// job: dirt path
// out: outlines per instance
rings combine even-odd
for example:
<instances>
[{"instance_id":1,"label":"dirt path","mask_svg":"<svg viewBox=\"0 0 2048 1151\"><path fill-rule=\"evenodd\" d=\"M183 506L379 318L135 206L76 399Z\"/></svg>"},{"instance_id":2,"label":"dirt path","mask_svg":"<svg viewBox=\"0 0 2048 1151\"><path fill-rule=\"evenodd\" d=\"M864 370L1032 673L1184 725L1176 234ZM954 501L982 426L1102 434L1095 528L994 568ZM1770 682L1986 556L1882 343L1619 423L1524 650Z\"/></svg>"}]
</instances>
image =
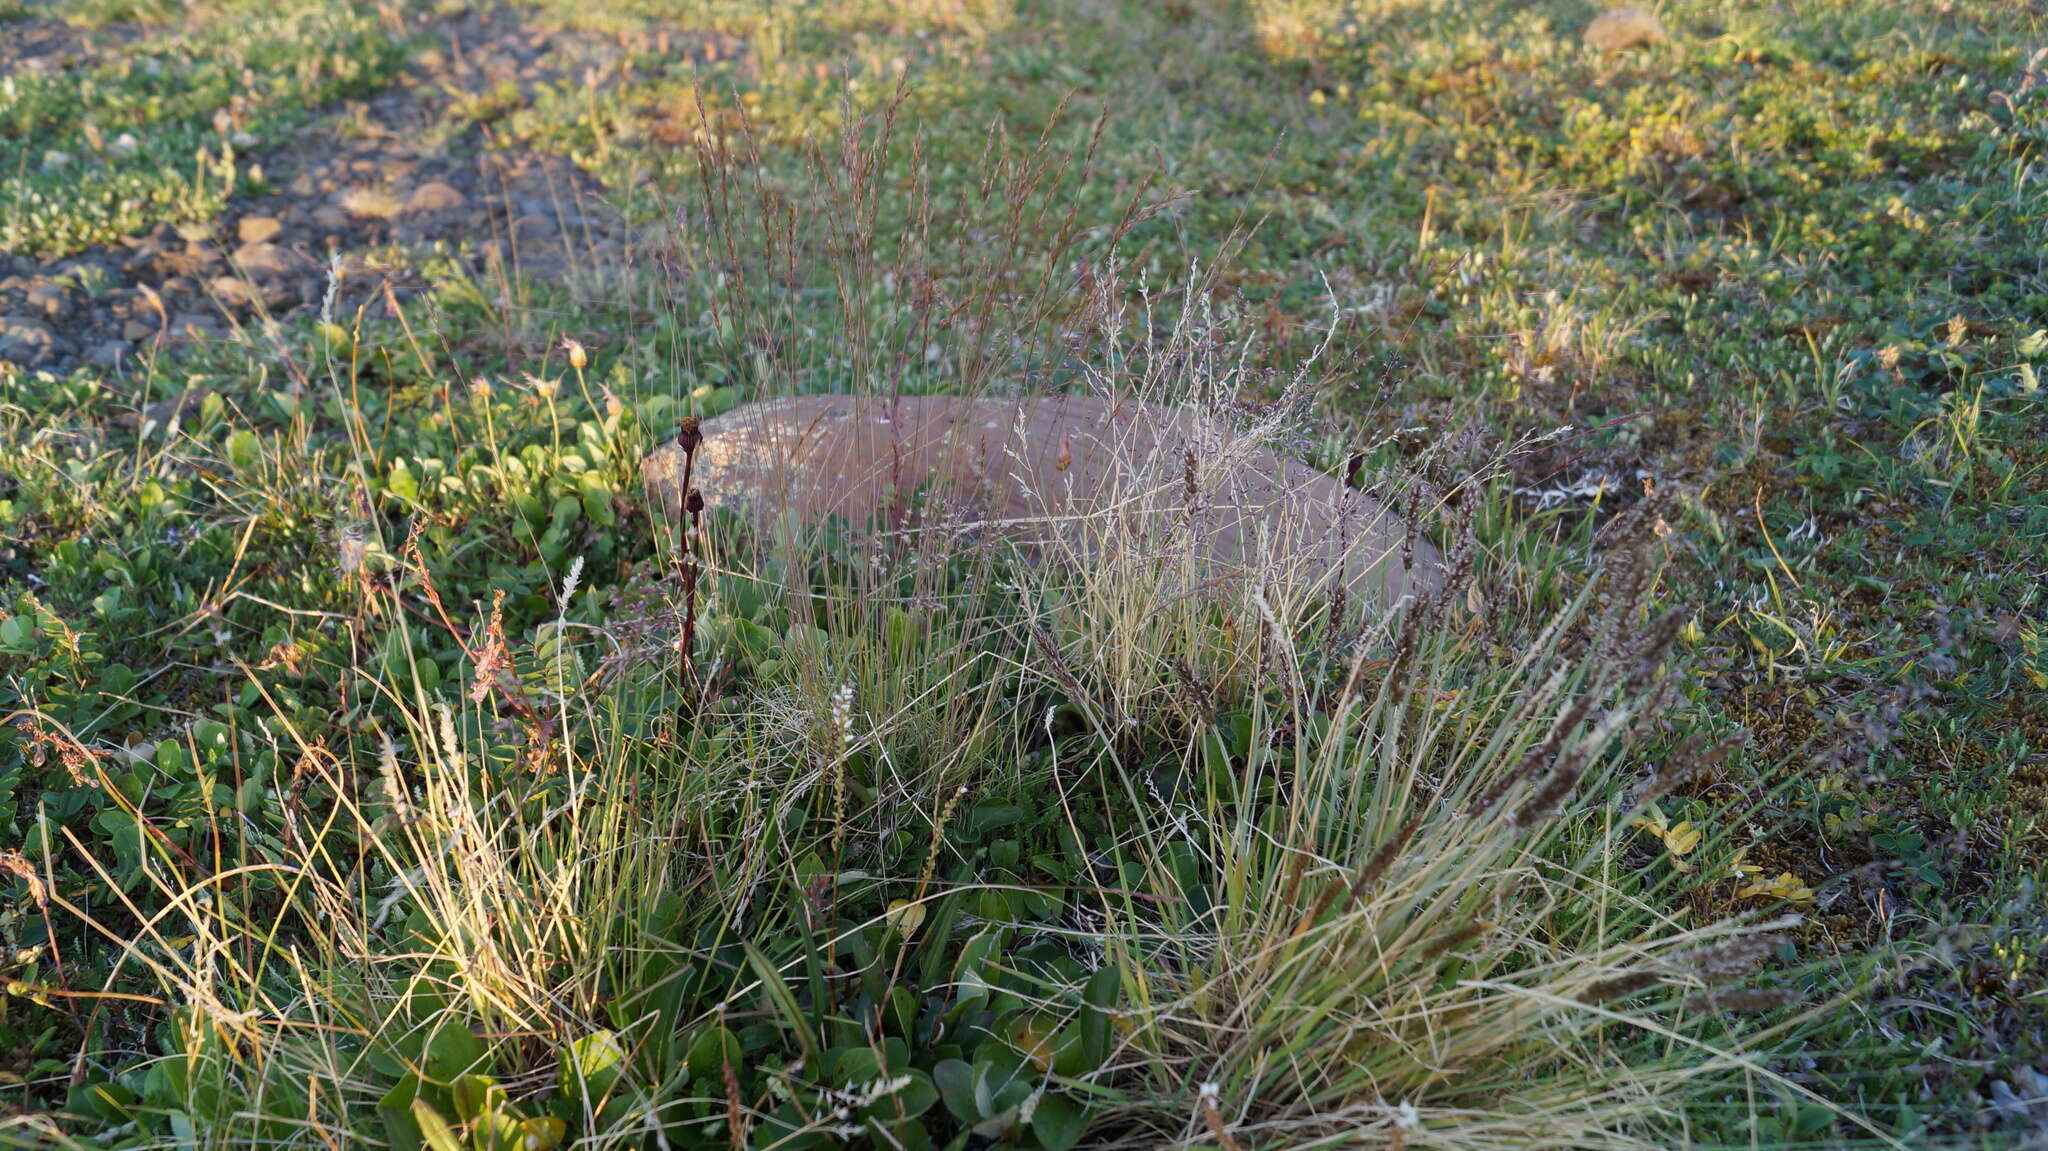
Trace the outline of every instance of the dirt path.
<instances>
[{"instance_id":1,"label":"dirt path","mask_svg":"<svg viewBox=\"0 0 2048 1151\"><path fill-rule=\"evenodd\" d=\"M0 360L62 374L81 366L122 371L147 354L193 341L224 338L241 326L319 312L334 290L341 315L389 289L401 299L425 286L414 253L443 245L477 275L498 277L504 270L550 278L622 259L628 238L597 181L564 158L496 143L485 124L446 116L457 102L523 107L543 87L564 78L602 86L616 78L630 44L591 33L538 26L511 12L467 13L424 29L430 46L414 52L399 81L365 102L329 109L295 137L272 146L249 140L269 190L235 199L220 216L202 225L160 225L144 234L53 261L0 253ZM22 68L72 69L122 49L136 34L123 26L86 34L49 21L10 33L4 50ZM693 38L677 36L678 52Z\"/></svg>"}]
</instances>

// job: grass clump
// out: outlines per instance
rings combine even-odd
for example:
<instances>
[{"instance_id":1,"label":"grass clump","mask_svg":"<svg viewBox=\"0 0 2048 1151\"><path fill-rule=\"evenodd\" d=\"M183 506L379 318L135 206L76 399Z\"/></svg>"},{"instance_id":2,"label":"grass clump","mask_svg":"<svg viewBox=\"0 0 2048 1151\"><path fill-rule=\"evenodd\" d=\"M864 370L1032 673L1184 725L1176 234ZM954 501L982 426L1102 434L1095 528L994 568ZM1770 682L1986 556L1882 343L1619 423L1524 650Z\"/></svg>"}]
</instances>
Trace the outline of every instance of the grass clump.
<instances>
[{"instance_id":1,"label":"grass clump","mask_svg":"<svg viewBox=\"0 0 2048 1151\"><path fill-rule=\"evenodd\" d=\"M1639 766L1672 692L1669 617L1649 612L1662 550L1652 514L1635 516L1600 577L1558 611L1473 613L1476 542L1468 514L1454 515L1451 578L1403 614L1341 609L1280 567L1220 587L1146 549L1026 560L992 547L872 552L806 536L753 547L745 523L721 517L688 672L673 586L596 611L575 558L529 631L508 631L505 599L464 620L436 586L434 550L417 534L363 590L356 637L356 734L313 735L254 675L256 723L193 729L199 749L276 766L186 816L204 853L222 825L273 812L277 836L217 862L146 832L124 880L63 826L41 825L42 856L82 850L112 898L93 907L47 892L49 914L77 915L119 947L68 962L174 1010L150 1027L152 1052L73 1087L67 1109L140 1134L225 1145L378 1132L396 1146L964 1146L971 1137L1020 1148L1165 1143L1658 1146L1710 1116L1734 1139L1765 1110L1718 1101L1738 1085L1779 1108L1834 1110L1763 1063L1777 1029L1732 1023L1727 1005L1780 998L1755 918L1686 927L1663 906L1661 882L1614 868L1632 816L1678 782L1679 765ZM1190 395L1217 334L1189 320L1143 378ZM176 818L86 752L80 780L141 829ZM461 653L424 677L430 650L403 624L423 610L450 629ZM95 1004L88 1031L120 1044L119 1010ZM34 728L67 763L68 736Z\"/></svg>"}]
</instances>

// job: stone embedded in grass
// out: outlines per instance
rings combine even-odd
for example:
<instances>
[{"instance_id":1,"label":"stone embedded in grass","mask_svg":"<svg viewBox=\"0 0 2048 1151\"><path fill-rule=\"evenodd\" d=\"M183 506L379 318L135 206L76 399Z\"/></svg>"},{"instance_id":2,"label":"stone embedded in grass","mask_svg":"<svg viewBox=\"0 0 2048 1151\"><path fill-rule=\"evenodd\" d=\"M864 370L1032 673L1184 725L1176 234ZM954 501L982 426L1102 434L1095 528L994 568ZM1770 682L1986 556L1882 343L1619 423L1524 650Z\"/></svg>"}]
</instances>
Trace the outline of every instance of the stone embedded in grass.
<instances>
[{"instance_id":1,"label":"stone embedded in grass","mask_svg":"<svg viewBox=\"0 0 2048 1151\"><path fill-rule=\"evenodd\" d=\"M1605 10L1586 27L1583 38L1586 44L1602 52L1615 53L1638 47L1663 43L1667 38L1663 25L1654 13L1641 5L1624 5Z\"/></svg>"},{"instance_id":2,"label":"stone embedded in grass","mask_svg":"<svg viewBox=\"0 0 2048 1151\"><path fill-rule=\"evenodd\" d=\"M1392 602L1437 577L1442 557L1424 540L1412 543L1413 572L1404 561L1405 527L1390 510L1336 478L1276 452L1217 420L1188 409L1086 396L1001 399L809 396L745 406L705 422L691 482L709 504L813 526L830 516L891 531L974 532L984 528L1095 560L1110 554L1168 565L1184 554L1215 576L1265 571L1272 581L1319 587L1339 572L1348 588ZM673 441L652 453L642 466L649 495L674 522L682 516L682 452Z\"/></svg>"},{"instance_id":3,"label":"stone embedded in grass","mask_svg":"<svg viewBox=\"0 0 2048 1151\"><path fill-rule=\"evenodd\" d=\"M146 405L140 408L121 411L114 415L113 422L116 426L133 431L149 422L158 427L167 427L173 422L197 416L207 398L215 394L213 389L202 386L193 388L173 397Z\"/></svg>"}]
</instances>

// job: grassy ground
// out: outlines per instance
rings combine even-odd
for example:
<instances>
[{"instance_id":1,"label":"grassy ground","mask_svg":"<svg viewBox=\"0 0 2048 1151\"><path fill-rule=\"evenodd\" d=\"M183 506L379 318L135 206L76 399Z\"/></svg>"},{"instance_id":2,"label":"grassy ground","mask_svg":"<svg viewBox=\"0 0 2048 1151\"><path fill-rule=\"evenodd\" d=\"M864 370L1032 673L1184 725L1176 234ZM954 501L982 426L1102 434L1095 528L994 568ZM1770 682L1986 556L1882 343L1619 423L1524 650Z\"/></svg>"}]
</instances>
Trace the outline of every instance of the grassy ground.
<instances>
[{"instance_id":1,"label":"grassy ground","mask_svg":"<svg viewBox=\"0 0 2048 1151\"><path fill-rule=\"evenodd\" d=\"M0 8L0 136L19 157L0 193L0 358L0 496L0 861L4 1139L126 1146L249 1144L809 1146L1777 1146L1868 1141L2017 1145L2047 1133L2043 796L2048 796L2047 210L2037 152L2048 130L2048 11L2033 3L1679 0L1659 7L1669 42L1608 56L1579 41L1596 8L1573 0L795 3L543 3L494 9L57 1ZM721 519L697 608L638 492L637 459L683 416L782 391L1125 385L1271 399L1335 329L1287 446L1401 499L1472 572L1408 631L1333 627L1325 603L1160 603L1137 557L1088 576L973 555L865 554L840 536L780 547ZM247 292L163 261L215 244L247 285L266 286L228 237L259 212L304 259L300 287ZM605 194L571 211L563 191L454 178L565 159ZM462 206L413 210L428 175L457 184ZM1529 817L1567 763L1571 801Z\"/></svg>"}]
</instances>

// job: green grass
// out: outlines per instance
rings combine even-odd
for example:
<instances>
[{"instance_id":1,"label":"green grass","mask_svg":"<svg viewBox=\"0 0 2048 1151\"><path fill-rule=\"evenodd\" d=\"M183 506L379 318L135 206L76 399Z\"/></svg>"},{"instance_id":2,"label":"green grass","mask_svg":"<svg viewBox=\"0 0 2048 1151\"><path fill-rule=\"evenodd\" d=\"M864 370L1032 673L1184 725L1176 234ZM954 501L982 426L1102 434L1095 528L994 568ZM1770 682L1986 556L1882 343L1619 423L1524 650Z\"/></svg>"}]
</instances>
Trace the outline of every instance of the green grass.
<instances>
[{"instance_id":1,"label":"green grass","mask_svg":"<svg viewBox=\"0 0 2048 1151\"><path fill-rule=\"evenodd\" d=\"M1689 0L1660 8L1672 43L1608 58L1579 44L1588 3L1115 3L760 6L539 5L530 20L617 39L629 67L596 89L559 81L527 101L452 104L447 137L560 152L604 178L668 270L502 289L422 253L433 291L406 306L150 363L138 376L0 374L0 840L27 873L0 889L6 1106L95 1145L318 1143L348 1130L406 1145L510 1140L725 1147L736 1108L754 1146L945 1145L975 1128L1007 1145L1381 1145L1617 1147L2021 1141L2026 1128L1985 1126L1989 1084L2043 1059L2039 967L2048 673L2042 375L2048 372L2048 202L2035 189L2048 79L2026 80L2048 16L2024 5ZM679 674L673 532L647 519L636 461L683 414L788 390L1070 388L1101 377L1263 396L1290 377L1336 324L1313 374L1321 417L1288 445L1333 468L1396 428L1422 429L1369 455L1366 475L1416 497L1441 543L1472 548L1473 574L1413 632L1331 640L1323 603L1189 605L1137 562L1091 570L860 551L838 534L780 545L717 521L694 676ZM247 158L199 158L231 93L245 91L260 135L343 122L330 101L370 91L431 40L433 12L406 9L402 34L346 5L165 13L113 59L8 83L0 131L30 158L0 196L0 246L61 254L160 222L203 221L253 186ZM1586 772L1555 818L1510 820L1542 778L1485 805L1561 721L1559 753ZM1244 348L1242 377L1192 375L1169 354L1197 337ZM1075 314L1079 265L1131 309L1120 332ZM172 426L115 417L198 384L213 392ZM1629 632L1667 618L1674 645L1625 677ZM660 32L741 45L686 66L657 47ZM1531 495L1599 469L1610 488L1548 508ZM1787 911L1803 920L1744 950L1727 933ZM493 635L512 661L502 680L478 674ZM1705 760L1647 807L1638 786ZM1210 313L1178 303L1192 265ZM699 180L703 131L725 145Z\"/></svg>"}]
</instances>

